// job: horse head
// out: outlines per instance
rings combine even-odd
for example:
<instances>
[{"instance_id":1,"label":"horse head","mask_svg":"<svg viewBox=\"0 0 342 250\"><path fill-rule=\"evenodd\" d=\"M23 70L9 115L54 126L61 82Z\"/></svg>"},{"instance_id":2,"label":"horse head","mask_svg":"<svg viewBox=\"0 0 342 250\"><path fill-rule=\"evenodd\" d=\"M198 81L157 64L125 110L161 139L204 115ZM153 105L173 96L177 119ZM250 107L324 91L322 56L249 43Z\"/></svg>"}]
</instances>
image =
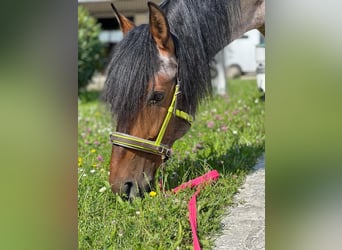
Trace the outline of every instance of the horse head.
<instances>
[{"instance_id":1,"label":"horse head","mask_svg":"<svg viewBox=\"0 0 342 250\"><path fill-rule=\"evenodd\" d=\"M126 107L120 106L115 109L122 109L117 116L117 127L111 138L113 143L109 179L113 192L125 195L130 198L140 196L145 192L150 190L153 185L157 169L170 154L170 149L175 140L183 136L190 127L192 117L178 108L182 98L177 85L177 77L178 67L174 39L170 31L170 27L163 11L155 3L149 3L149 33L145 39L152 38L151 48L141 47L134 51L127 49L126 53L134 54L129 56L133 59L135 52L138 64L150 64L154 59L155 69L149 77L144 77L145 83L135 82L136 85L144 85L145 87L140 89L141 94L137 100L133 100L129 95L130 86L121 86L119 91L126 93L120 96L115 98L130 98L132 102ZM142 45L134 38L129 36L136 27L112 6L115 12L125 37L124 42L133 39L134 46ZM148 49L153 56L148 55L150 61L140 61L140 54L144 54ZM142 74L145 72L136 72L132 71L127 74ZM119 60L115 64L124 63ZM109 74L109 78L114 77Z\"/></svg>"}]
</instances>

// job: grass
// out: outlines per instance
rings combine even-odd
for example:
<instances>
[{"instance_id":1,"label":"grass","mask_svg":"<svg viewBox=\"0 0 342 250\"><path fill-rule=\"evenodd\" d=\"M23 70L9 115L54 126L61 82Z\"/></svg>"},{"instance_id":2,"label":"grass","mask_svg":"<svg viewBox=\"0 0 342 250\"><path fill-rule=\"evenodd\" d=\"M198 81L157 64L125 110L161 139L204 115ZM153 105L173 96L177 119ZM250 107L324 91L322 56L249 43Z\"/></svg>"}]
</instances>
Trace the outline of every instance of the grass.
<instances>
[{"instance_id":1,"label":"grass","mask_svg":"<svg viewBox=\"0 0 342 250\"><path fill-rule=\"evenodd\" d=\"M156 184L156 190L157 195L153 197L147 194L144 199L135 199L131 203L124 201L119 197L112 194L108 181L108 171L111 149L109 141L109 134L113 130L110 120L110 116L97 101L79 102L78 183L78 223L79 249L192 249L192 242L191 231L188 220L187 203L195 190L185 190L174 195L170 191L162 192ZM254 80L235 80L230 82L228 90L228 97L215 96L210 102L205 103L200 107L191 130L181 139L176 142L173 148L174 156L167 162L165 167L157 173L158 179L162 179L165 190L170 190L184 182L204 174L212 169L217 169L221 176L217 182L203 188L197 200L197 212L198 234L202 249L211 249L214 240L220 229L220 220L226 206L232 204L232 198L243 181L245 176L263 152L265 147L264 112L264 103L259 100L259 93Z\"/></svg>"}]
</instances>

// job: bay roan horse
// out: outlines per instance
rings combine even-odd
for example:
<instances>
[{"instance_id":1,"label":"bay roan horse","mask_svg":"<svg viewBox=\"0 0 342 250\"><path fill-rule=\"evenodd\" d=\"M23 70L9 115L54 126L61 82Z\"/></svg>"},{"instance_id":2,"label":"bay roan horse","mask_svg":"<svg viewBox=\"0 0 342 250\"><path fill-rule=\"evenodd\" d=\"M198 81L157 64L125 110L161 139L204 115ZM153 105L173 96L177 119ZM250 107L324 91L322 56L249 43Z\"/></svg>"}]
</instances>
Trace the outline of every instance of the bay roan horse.
<instances>
[{"instance_id":1,"label":"bay roan horse","mask_svg":"<svg viewBox=\"0 0 342 250\"><path fill-rule=\"evenodd\" d=\"M141 25L137 27L112 6L124 36L123 40L116 46L109 69L104 92L105 100L109 103L113 116L116 120L116 131L111 135L112 149L109 180L114 193L124 194L129 198L140 196L145 192L150 190L154 182L156 170L170 155L170 149L174 142L185 134L190 127L198 105L202 99L210 94L211 88L209 63L217 52L249 30L257 28L264 34L265 8L265 0L167 0L158 5L148 1L149 15L149 24Z\"/></svg>"}]
</instances>

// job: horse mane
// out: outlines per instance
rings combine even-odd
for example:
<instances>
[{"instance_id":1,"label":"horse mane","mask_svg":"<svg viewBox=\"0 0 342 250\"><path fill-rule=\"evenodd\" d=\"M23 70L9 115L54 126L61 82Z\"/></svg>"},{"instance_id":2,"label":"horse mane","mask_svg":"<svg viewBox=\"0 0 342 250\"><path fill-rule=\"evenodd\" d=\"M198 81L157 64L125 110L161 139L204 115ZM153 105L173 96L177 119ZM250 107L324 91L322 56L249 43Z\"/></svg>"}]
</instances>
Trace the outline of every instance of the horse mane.
<instances>
[{"instance_id":1,"label":"horse mane","mask_svg":"<svg viewBox=\"0 0 342 250\"><path fill-rule=\"evenodd\" d=\"M160 4L167 17L176 46L176 54L179 71L180 89L182 97L178 105L183 110L194 115L199 103L211 94L212 90L209 64L216 53L231 41L231 35L233 31L233 25L240 17L240 0L166 0ZM109 69L104 95L106 101L110 103L112 114L125 123L135 116L145 97L148 81L152 79L159 68L158 52L147 25L142 25L129 32L121 42L116 46Z\"/></svg>"}]
</instances>

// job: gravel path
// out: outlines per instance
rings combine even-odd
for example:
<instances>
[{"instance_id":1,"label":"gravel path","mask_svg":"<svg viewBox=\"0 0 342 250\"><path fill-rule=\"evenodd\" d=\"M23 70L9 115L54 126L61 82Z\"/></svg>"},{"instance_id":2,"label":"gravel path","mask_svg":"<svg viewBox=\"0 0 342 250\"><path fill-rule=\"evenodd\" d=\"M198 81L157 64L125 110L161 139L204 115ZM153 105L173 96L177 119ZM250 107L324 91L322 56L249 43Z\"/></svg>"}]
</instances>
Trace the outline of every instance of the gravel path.
<instances>
[{"instance_id":1,"label":"gravel path","mask_svg":"<svg viewBox=\"0 0 342 250\"><path fill-rule=\"evenodd\" d=\"M225 216L222 221L223 228L222 235L216 238L214 250L260 250L265 249L265 166L264 157L262 157L256 165L253 172L247 176L244 184L234 198L234 203L233 207L229 208Z\"/></svg>"}]
</instances>

